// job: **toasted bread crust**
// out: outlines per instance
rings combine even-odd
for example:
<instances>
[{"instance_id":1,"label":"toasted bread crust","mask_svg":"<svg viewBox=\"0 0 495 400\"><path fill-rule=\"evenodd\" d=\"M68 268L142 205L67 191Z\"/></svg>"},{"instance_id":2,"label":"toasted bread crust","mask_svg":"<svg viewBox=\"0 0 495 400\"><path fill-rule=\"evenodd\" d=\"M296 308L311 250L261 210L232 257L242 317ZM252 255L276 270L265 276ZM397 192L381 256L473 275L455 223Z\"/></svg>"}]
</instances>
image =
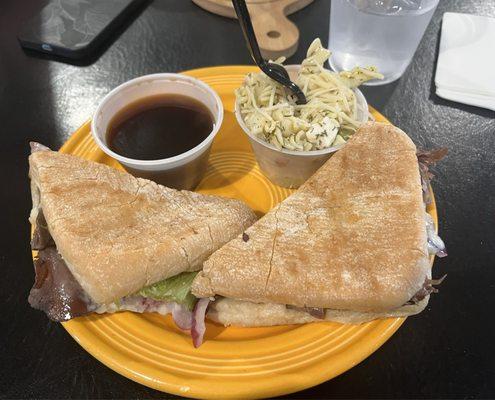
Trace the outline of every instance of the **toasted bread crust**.
<instances>
[{"instance_id":1,"label":"toasted bread crust","mask_svg":"<svg viewBox=\"0 0 495 400\"><path fill-rule=\"evenodd\" d=\"M32 223L39 205L43 210L49 230L57 245L58 250L81 285L96 303L102 304L111 302L143 287L184 271L200 270L203 261L214 251L241 232L255 221L255 215L246 205L239 201L166 188L151 181L136 178L124 172L70 155L49 151L40 151L32 154L29 158L33 200Z\"/></svg>"},{"instance_id":2,"label":"toasted bread crust","mask_svg":"<svg viewBox=\"0 0 495 400\"><path fill-rule=\"evenodd\" d=\"M250 238L247 243L239 236L217 251L204 264L204 268L193 283L193 293L199 297L217 295L259 303L290 304L301 307L318 307L340 310L381 313L401 307L419 290L430 271L427 248L423 201L415 145L405 133L389 124L370 123L365 125L352 137L344 148L338 152L323 166L295 193L245 231Z\"/></svg>"}]
</instances>

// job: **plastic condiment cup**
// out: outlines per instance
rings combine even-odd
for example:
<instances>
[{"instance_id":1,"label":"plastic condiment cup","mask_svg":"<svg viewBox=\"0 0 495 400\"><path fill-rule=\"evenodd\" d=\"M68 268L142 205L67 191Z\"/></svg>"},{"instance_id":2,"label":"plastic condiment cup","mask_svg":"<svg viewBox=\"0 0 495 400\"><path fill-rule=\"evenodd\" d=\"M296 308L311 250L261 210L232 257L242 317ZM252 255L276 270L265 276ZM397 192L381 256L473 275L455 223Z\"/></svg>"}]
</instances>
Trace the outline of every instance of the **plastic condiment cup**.
<instances>
[{"instance_id":1,"label":"plastic condiment cup","mask_svg":"<svg viewBox=\"0 0 495 400\"><path fill-rule=\"evenodd\" d=\"M280 186L290 188L297 188L307 180L311 176L338 150L344 145L341 145L320 150L310 151L293 151L285 149L280 150L271 144L257 137L251 133L246 125L240 112L240 108L236 102L235 109L235 113L237 121L250 140L251 145L257 161L263 173L274 183ZM359 122L367 122L369 114L367 102L364 96L360 90L354 89L357 103L356 118ZM293 81L296 78L300 65L288 65L286 68Z\"/></svg>"},{"instance_id":2,"label":"plastic condiment cup","mask_svg":"<svg viewBox=\"0 0 495 400\"><path fill-rule=\"evenodd\" d=\"M117 87L107 94L99 105L94 115L91 126L92 136L103 152L120 162L127 171L136 176L150 179L169 187L190 190L197 186L206 171L208 158L212 143L222 123L224 114L222 102L216 92L206 84L199 80L185 75L172 73L160 73L140 77L129 81ZM117 113L131 103L139 99L160 94L172 94L189 96L204 104L209 110L213 118L213 127L211 132L200 144L181 154L167 158L155 160L140 160L121 156L110 149L107 142L107 131L109 123Z\"/></svg>"}]
</instances>

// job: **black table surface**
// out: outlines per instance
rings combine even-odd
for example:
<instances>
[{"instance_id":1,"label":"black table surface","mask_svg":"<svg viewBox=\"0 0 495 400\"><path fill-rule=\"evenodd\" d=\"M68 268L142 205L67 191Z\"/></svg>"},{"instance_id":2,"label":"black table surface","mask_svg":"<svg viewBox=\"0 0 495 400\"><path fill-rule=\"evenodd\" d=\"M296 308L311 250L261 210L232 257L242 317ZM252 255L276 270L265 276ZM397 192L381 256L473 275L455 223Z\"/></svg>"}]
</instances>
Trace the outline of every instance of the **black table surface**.
<instances>
[{"instance_id":1,"label":"black table surface","mask_svg":"<svg viewBox=\"0 0 495 400\"><path fill-rule=\"evenodd\" d=\"M152 2L117 36L100 57L84 65L71 65L28 55L20 49L15 36L20 26L46 2L37 1L2 0L0 7L0 123L1 225L0 258L0 398L170 398L174 396L147 388L116 374L84 351L59 324L48 321L45 315L28 307L27 296L34 279L29 243L30 227L27 220L31 204L27 174L28 141L35 140L58 149L79 126L89 118L104 95L118 84L140 75L227 64L252 64L236 21L207 13L188 0L165 0ZM495 331L492 317L495 306L495 179L495 112L446 101L436 96L433 82L442 14L447 11L465 12L495 17L495 2L482 0L442 0L411 64L400 81L384 86L363 89L369 102L410 135L419 147L430 148L447 145L451 153L437 166L434 187L439 209L440 233L448 247L449 257L435 261L434 276L449 275L423 314L409 318L395 335L376 352L351 370L330 381L287 397L296 398L495 398ZM302 31L299 50L288 62L300 62L309 43L317 36L327 43L330 1L316 0L313 4L291 17Z\"/></svg>"}]
</instances>

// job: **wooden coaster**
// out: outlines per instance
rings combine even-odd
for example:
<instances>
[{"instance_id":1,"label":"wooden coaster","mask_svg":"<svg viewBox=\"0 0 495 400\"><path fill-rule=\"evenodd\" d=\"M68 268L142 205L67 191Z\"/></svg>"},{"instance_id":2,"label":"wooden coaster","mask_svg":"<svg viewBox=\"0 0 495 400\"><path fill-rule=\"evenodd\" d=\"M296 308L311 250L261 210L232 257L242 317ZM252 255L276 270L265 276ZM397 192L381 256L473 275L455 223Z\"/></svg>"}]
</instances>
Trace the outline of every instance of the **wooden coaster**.
<instances>
[{"instance_id":1,"label":"wooden coaster","mask_svg":"<svg viewBox=\"0 0 495 400\"><path fill-rule=\"evenodd\" d=\"M273 60L282 56L289 57L294 54L297 49L299 37L299 31L296 25L286 17L310 4L314 0L246 0L254 28L261 51L264 58ZM231 0L191 0L196 4L206 10L219 15L236 19L236 15Z\"/></svg>"}]
</instances>

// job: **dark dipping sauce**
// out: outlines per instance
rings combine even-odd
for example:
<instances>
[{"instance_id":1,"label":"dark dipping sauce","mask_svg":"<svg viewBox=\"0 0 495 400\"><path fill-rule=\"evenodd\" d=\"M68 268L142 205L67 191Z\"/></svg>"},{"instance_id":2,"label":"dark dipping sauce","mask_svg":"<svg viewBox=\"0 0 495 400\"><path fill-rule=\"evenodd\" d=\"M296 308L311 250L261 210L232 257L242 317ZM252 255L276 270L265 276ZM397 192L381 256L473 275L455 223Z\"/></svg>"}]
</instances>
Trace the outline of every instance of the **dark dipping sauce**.
<instances>
[{"instance_id":1,"label":"dark dipping sauce","mask_svg":"<svg viewBox=\"0 0 495 400\"><path fill-rule=\"evenodd\" d=\"M212 114L206 106L192 97L174 94L164 94L151 96L139 99L119 111L110 121L107 131L107 142L110 149L119 155L129 158L141 160L157 160L172 157L184 153L200 144L212 132L214 120Z\"/></svg>"}]
</instances>

